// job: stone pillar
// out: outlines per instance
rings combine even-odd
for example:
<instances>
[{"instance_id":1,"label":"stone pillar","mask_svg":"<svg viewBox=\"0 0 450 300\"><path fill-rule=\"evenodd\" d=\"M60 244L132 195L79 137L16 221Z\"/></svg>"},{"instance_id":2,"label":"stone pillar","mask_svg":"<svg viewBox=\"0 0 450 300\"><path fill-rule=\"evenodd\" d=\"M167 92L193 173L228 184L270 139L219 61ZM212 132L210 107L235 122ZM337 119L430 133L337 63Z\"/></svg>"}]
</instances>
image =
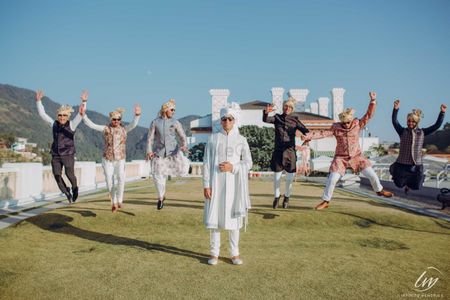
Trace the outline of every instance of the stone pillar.
<instances>
[{"instance_id":1,"label":"stone pillar","mask_svg":"<svg viewBox=\"0 0 450 300\"><path fill-rule=\"evenodd\" d=\"M309 90L307 89L290 89L289 92L289 96L294 98L295 100L296 98L296 111L300 112L304 112L305 110L305 106L306 98L309 93Z\"/></svg>"},{"instance_id":2,"label":"stone pillar","mask_svg":"<svg viewBox=\"0 0 450 300\"><path fill-rule=\"evenodd\" d=\"M318 115L319 110L318 108L319 106L317 102L312 102L314 103L310 103L310 111L313 115L314 114Z\"/></svg>"},{"instance_id":3,"label":"stone pillar","mask_svg":"<svg viewBox=\"0 0 450 300\"><path fill-rule=\"evenodd\" d=\"M316 101L318 102L319 110L319 115L327 117L329 116L329 112L328 108L329 102L329 98L325 97L321 97Z\"/></svg>"},{"instance_id":4,"label":"stone pillar","mask_svg":"<svg viewBox=\"0 0 450 300\"><path fill-rule=\"evenodd\" d=\"M344 109L344 94L346 90L342 88L333 88L331 91L332 96L333 110L333 118L335 122L339 122L339 118L338 116Z\"/></svg>"},{"instance_id":5,"label":"stone pillar","mask_svg":"<svg viewBox=\"0 0 450 300\"><path fill-rule=\"evenodd\" d=\"M220 131L221 127L220 120L220 109L221 109L227 105L227 100L231 92L227 89L211 89L209 92L212 97L212 132L214 133Z\"/></svg>"},{"instance_id":6,"label":"stone pillar","mask_svg":"<svg viewBox=\"0 0 450 300\"><path fill-rule=\"evenodd\" d=\"M284 88L280 87L274 87L271 89L272 97L272 104L277 107L276 108L275 113L277 113L281 114L282 112L283 104L283 100Z\"/></svg>"}]
</instances>

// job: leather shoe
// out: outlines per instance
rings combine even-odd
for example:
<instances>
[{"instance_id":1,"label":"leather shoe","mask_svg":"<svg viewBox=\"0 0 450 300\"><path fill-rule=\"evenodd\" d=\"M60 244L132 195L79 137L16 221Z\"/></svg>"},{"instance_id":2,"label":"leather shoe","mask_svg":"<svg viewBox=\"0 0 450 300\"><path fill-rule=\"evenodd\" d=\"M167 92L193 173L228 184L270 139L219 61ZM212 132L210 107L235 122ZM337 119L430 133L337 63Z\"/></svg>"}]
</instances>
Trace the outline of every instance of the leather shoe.
<instances>
[{"instance_id":1,"label":"leather shoe","mask_svg":"<svg viewBox=\"0 0 450 300\"><path fill-rule=\"evenodd\" d=\"M72 202L75 202L77 200L78 196L78 187L74 187L76 188L72 188L72 193L73 197L72 198Z\"/></svg>"},{"instance_id":2,"label":"leather shoe","mask_svg":"<svg viewBox=\"0 0 450 300\"><path fill-rule=\"evenodd\" d=\"M329 204L328 201L323 201L314 208L317 210L322 210L328 208Z\"/></svg>"},{"instance_id":3,"label":"leather shoe","mask_svg":"<svg viewBox=\"0 0 450 300\"><path fill-rule=\"evenodd\" d=\"M377 195L380 196L389 198L393 196L393 193L385 190L384 189L379 192L377 192Z\"/></svg>"},{"instance_id":4,"label":"leather shoe","mask_svg":"<svg viewBox=\"0 0 450 300\"><path fill-rule=\"evenodd\" d=\"M284 197L284 198L282 206L284 209L288 208L289 201L289 197L285 196Z\"/></svg>"},{"instance_id":5,"label":"leather shoe","mask_svg":"<svg viewBox=\"0 0 450 300\"><path fill-rule=\"evenodd\" d=\"M278 206L280 197L275 197L273 203L273 209L276 209Z\"/></svg>"},{"instance_id":6,"label":"leather shoe","mask_svg":"<svg viewBox=\"0 0 450 300\"><path fill-rule=\"evenodd\" d=\"M66 192L68 193L65 193L65 197L66 196L69 203L70 204L74 202L73 199L73 198L70 192Z\"/></svg>"},{"instance_id":7,"label":"leather shoe","mask_svg":"<svg viewBox=\"0 0 450 300\"><path fill-rule=\"evenodd\" d=\"M158 200L157 205L157 209L160 210L164 207L164 201L162 200Z\"/></svg>"}]
</instances>

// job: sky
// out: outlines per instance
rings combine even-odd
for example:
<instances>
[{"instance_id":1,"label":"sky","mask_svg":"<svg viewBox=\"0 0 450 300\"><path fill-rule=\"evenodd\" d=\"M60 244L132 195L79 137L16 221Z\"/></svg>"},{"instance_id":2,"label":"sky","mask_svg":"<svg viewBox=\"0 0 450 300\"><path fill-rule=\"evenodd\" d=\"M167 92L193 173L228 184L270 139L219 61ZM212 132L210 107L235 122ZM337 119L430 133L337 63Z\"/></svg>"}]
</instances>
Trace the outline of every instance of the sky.
<instances>
[{"instance_id":1,"label":"sky","mask_svg":"<svg viewBox=\"0 0 450 300\"><path fill-rule=\"evenodd\" d=\"M79 103L82 89L90 90L88 108L105 114L120 106L126 109L125 120L131 120L134 103L142 105L143 115L139 125L147 127L155 117L162 103L173 97L177 102L176 118L192 114L205 115L211 112L210 88L227 88L231 93L229 100L243 103L255 100L271 101L270 88L275 87L308 89L307 106L320 97L331 97L330 90L335 87L345 88L345 107L355 107L357 117L364 115L369 100L368 91L375 90L378 95L378 106L375 116L368 126L370 132L382 140L397 141L398 137L390 122L393 100L401 99L399 118L401 124L406 125L406 114L414 108L420 108L424 111L423 128L434 124L442 103L450 104L450 0L385 0L237 1L180 1L96 0L62 1L0 0L0 82L34 90L41 89L54 101L75 105ZM450 121L447 113L445 123Z\"/></svg>"}]
</instances>

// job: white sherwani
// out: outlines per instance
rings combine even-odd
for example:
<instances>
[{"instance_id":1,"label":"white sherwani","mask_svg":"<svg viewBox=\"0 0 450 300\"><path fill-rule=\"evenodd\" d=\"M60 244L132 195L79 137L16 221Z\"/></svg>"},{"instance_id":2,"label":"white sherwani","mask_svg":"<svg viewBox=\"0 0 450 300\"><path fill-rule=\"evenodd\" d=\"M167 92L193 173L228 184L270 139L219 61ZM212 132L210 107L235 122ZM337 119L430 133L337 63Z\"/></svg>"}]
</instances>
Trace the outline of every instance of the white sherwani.
<instances>
[{"instance_id":1,"label":"white sherwani","mask_svg":"<svg viewBox=\"0 0 450 300\"><path fill-rule=\"evenodd\" d=\"M236 125L228 134L222 129L220 132L212 134L205 148L203 171L203 182L204 188L212 188L211 200L205 200L204 223L208 229L217 229L236 230L241 228L243 224L243 218L247 216L247 211L250 207L250 203L248 187L248 173L252 165L252 160L249 147L246 138L240 135ZM219 169L219 164L226 161L230 162L233 166L232 172L221 172Z\"/></svg>"}]
</instances>

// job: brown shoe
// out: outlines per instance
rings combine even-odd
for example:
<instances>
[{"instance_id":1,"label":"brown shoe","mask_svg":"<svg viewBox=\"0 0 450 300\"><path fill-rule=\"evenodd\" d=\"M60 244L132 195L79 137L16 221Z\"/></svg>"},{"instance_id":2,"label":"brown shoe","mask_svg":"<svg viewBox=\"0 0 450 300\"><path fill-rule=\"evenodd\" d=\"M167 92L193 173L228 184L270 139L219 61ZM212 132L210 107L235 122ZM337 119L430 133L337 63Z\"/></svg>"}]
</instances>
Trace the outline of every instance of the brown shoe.
<instances>
[{"instance_id":1,"label":"brown shoe","mask_svg":"<svg viewBox=\"0 0 450 300\"><path fill-rule=\"evenodd\" d=\"M119 208L115 205L113 205L112 208L112 213L115 213L118 209Z\"/></svg>"},{"instance_id":2,"label":"brown shoe","mask_svg":"<svg viewBox=\"0 0 450 300\"><path fill-rule=\"evenodd\" d=\"M327 201L323 201L314 208L317 210L322 210L328 208L329 204L329 202Z\"/></svg>"},{"instance_id":3,"label":"brown shoe","mask_svg":"<svg viewBox=\"0 0 450 300\"><path fill-rule=\"evenodd\" d=\"M377 195L380 196L389 198L393 196L393 193L385 190L384 189L379 192L377 192Z\"/></svg>"}]
</instances>

